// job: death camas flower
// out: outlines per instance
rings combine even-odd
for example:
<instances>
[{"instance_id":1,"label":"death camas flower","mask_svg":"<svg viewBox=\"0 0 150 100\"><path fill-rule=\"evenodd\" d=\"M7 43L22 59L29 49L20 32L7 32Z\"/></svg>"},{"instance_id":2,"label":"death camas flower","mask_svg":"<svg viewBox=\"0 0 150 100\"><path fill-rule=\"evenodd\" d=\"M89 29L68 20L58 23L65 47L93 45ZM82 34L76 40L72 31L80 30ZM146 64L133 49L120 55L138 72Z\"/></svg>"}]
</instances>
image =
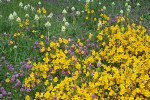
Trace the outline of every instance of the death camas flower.
<instances>
[{"instance_id":1,"label":"death camas flower","mask_svg":"<svg viewBox=\"0 0 150 100\"><path fill-rule=\"evenodd\" d=\"M22 22L21 21L20 17L17 17L16 21L18 22Z\"/></svg>"},{"instance_id":2,"label":"death camas flower","mask_svg":"<svg viewBox=\"0 0 150 100\"><path fill-rule=\"evenodd\" d=\"M31 7L31 11L35 11L35 9L32 5Z\"/></svg>"},{"instance_id":3,"label":"death camas flower","mask_svg":"<svg viewBox=\"0 0 150 100\"><path fill-rule=\"evenodd\" d=\"M41 5L41 2L39 0L38 4Z\"/></svg>"},{"instance_id":4,"label":"death camas flower","mask_svg":"<svg viewBox=\"0 0 150 100\"><path fill-rule=\"evenodd\" d=\"M37 20L39 20L39 16L36 14L34 19Z\"/></svg>"},{"instance_id":5,"label":"death camas flower","mask_svg":"<svg viewBox=\"0 0 150 100\"><path fill-rule=\"evenodd\" d=\"M51 24L48 20L45 24L45 27L50 27L51 25Z\"/></svg>"},{"instance_id":6,"label":"death camas flower","mask_svg":"<svg viewBox=\"0 0 150 100\"><path fill-rule=\"evenodd\" d=\"M62 26L61 31L64 32L66 31L66 27L64 26Z\"/></svg>"},{"instance_id":7,"label":"death camas flower","mask_svg":"<svg viewBox=\"0 0 150 100\"><path fill-rule=\"evenodd\" d=\"M115 2L112 2L113 7L115 4Z\"/></svg>"},{"instance_id":8,"label":"death camas flower","mask_svg":"<svg viewBox=\"0 0 150 100\"><path fill-rule=\"evenodd\" d=\"M10 14L8 19L9 19L11 22L14 18L13 14Z\"/></svg>"},{"instance_id":9,"label":"death camas flower","mask_svg":"<svg viewBox=\"0 0 150 100\"><path fill-rule=\"evenodd\" d=\"M140 6L140 3L137 3L137 6Z\"/></svg>"},{"instance_id":10,"label":"death camas flower","mask_svg":"<svg viewBox=\"0 0 150 100\"><path fill-rule=\"evenodd\" d=\"M81 13L78 11L76 11L76 15L79 16Z\"/></svg>"},{"instance_id":11,"label":"death camas flower","mask_svg":"<svg viewBox=\"0 0 150 100\"><path fill-rule=\"evenodd\" d=\"M51 18L53 17L53 13L52 12L46 17Z\"/></svg>"},{"instance_id":12,"label":"death camas flower","mask_svg":"<svg viewBox=\"0 0 150 100\"><path fill-rule=\"evenodd\" d=\"M90 1L91 0L86 0L86 3L89 3Z\"/></svg>"},{"instance_id":13,"label":"death camas flower","mask_svg":"<svg viewBox=\"0 0 150 100\"><path fill-rule=\"evenodd\" d=\"M63 18L63 22L66 22L66 18L64 16Z\"/></svg>"},{"instance_id":14,"label":"death camas flower","mask_svg":"<svg viewBox=\"0 0 150 100\"><path fill-rule=\"evenodd\" d=\"M19 7L23 8L23 3L21 1L19 4Z\"/></svg>"},{"instance_id":15,"label":"death camas flower","mask_svg":"<svg viewBox=\"0 0 150 100\"><path fill-rule=\"evenodd\" d=\"M71 10L74 11L75 11L75 7L72 7Z\"/></svg>"},{"instance_id":16,"label":"death camas flower","mask_svg":"<svg viewBox=\"0 0 150 100\"><path fill-rule=\"evenodd\" d=\"M67 26L68 28L69 24L68 22L67 22L65 22L65 26Z\"/></svg>"},{"instance_id":17,"label":"death camas flower","mask_svg":"<svg viewBox=\"0 0 150 100\"><path fill-rule=\"evenodd\" d=\"M17 18L17 14L14 10L13 14L14 18Z\"/></svg>"},{"instance_id":18,"label":"death camas flower","mask_svg":"<svg viewBox=\"0 0 150 100\"><path fill-rule=\"evenodd\" d=\"M120 13L123 14L123 10L120 10Z\"/></svg>"},{"instance_id":19,"label":"death camas flower","mask_svg":"<svg viewBox=\"0 0 150 100\"><path fill-rule=\"evenodd\" d=\"M30 14L25 14L25 18L26 16L28 19L29 15Z\"/></svg>"},{"instance_id":20,"label":"death camas flower","mask_svg":"<svg viewBox=\"0 0 150 100\"><path fill-rule=\"evenodd\" d=\"M103 6L103 10L106 10L106 6Z\"/></svg>"},{"instance_id":21,"label":"death camas flower","mask_svg":"<svg viewBox=\"0 0 150 100\"><path fill-rule=\"evenodd\" d=\"M68 13L67 12L65 8L62 12L64 14Z\"/></svg>"}]
</instances>

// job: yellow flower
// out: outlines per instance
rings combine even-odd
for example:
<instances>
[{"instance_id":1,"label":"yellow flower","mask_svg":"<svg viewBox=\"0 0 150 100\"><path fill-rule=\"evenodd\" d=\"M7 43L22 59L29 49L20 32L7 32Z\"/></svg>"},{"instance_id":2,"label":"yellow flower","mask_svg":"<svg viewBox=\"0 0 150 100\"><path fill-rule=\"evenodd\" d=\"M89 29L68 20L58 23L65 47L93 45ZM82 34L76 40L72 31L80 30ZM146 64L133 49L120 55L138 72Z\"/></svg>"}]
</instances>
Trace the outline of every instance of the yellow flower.
<instances>
[{"instance_id":1,"label":"yellow flower","mask_svg":"<svg viewBox=\"0 0 150 100\"><path fill-rule=\"evenodd\" d=\"M90 40L93 36L93 34L91 33L89 33L89 38Z\"/></svg>"},{"instance_id":2,"label":"yellow flower","mask_svg":"<svg viewBox=\"0 0 150 100\"><path fill-rule=\"evenodd\" d=\"M10 79L8 78L4 81L8 83L10 82Z\"/></svg>"},{"instance_id":3,"label":"yellow flower","mask_svg":"<svg viewBox=\"0 0 150 100\"><path fill-rule=\"evenodd\" d=\"M56 77L52 80L55 82L59 81L58 80L58 78Z\"/></svg>"},{"instance_id":4,"label":"yellow flower","mask_svg":"<svg viewBox=\"0 0 150 100\"><path fill-rule=\"evenodd\" d=\"M36 11L39 13L41 13L41 9L40 8Z\"/></svg>"},{"instance_id":5,"label":"yellow flower","mask_svg":"<svg viewBox=\"0 0 150 100\"><path fill-rule=\"evenodd\" d=\"M90 74L88 71L86 74L86 76L87 78Z\"/></svg>"},{"instance_id":6,"label":"yellow flower","mask_svg":"<svg viewBox=\"0 0 150 100\"><path fill-rule=\"evenodd\" d=\"M23 23L20 23L19 26L22 27L23 27Z\"/></svg>"},{"instance_id":7,"label":"yellow flower","mask_svg":"<svg viewBox=\"0 0 150 100\"><path fill-rule=\"evenodd\" d=\"M93 78L96 79L98 78L98 72L94 72L94 74Z\"/></svg>"},{"instance_id":8,"label":"yellow flower","mask_svg":"<svg viewBox=\"0 0 150 100\"><path fill-rule=\"evenodd\" d=\"M30 96L28 95L26 95L25 100L30 100Z\"/></svg>"},{"instance_id":9,"label":"yellow flower","mask_svg":"<svg viewBox=\"0 0 150 100\"><path fill-rule=\"evenodd\" d=\"M94 21L98 20L96 19L98 18L94 18Z\"/></svg>"},{"instance_id":10,"label":"yellow flower","mask_svg":"<svg viewBox=\"0 0 150 100\"><path fill-rule=\"evenodd\" d=\"M46 87L49 83L49 81L47 79L44 83L45 86L46 84Z\"/></svg>"},{"instance_id":11,"label":"yellow flower","mask_svg":"<svg viewBox=\"0 0 150 100\"><path fill-rule=\"evenodd\" d=\"M94 13L96 11L92 10L91 9L91 13Z\"/></svg>"},{"instance_id":12,"label":"yellow flower","mask_svg":"<svg viewBox=\"0 0 150 100\"><path fill-rule=\"evenodd\" d=\"M13 41L9 41L10 46L11 45L15 43Z\"/></svg>"},{"instance_id":13,"label":"yellow flower","mask_svg":"<svg viewBox=\"0 0 150 100\"><path fill-rule=\"evenodd\" d=\"M47 100L50 96L50 93L47 91L44 95L44 96Z\"/></svg>"},{"instance_id":14,"label":"yellow flower","mask_svg":"<svg viewBox=\"0 0 150 100\"><path fill-rule=\"evenodd\" d=\"M40 38L43 39L44 37L44 35L41 35Z\"/></svg>"},{"instance_id":15,"label":"yellow flower","mask_svg":"<svg viewBox=\"0 0 150 100\"><path fill-rule=\"evenodd\" d=\"M41 93L37 92L35 94L35 98L39 98L40 94Z\"/></svg>"},{"instance_id":16,"label":"yellow flower","mask_svg":"<svg viewBox=\"0 0 150 100\"><path fill-rule=\"evenodd\" d=\"M88 20L88 16L86 16L85 19Z\"/></svg>"},{"instance_id":17,"label":"yellow flower","mask_svg":"<svg viewBox=\"0 0 150 100\"><path fill-rule=\"evenodd\" d=\"M46 12L47 12L45 8L42 8L43 13L46 14Z\"/></svg>"}]
</instances>

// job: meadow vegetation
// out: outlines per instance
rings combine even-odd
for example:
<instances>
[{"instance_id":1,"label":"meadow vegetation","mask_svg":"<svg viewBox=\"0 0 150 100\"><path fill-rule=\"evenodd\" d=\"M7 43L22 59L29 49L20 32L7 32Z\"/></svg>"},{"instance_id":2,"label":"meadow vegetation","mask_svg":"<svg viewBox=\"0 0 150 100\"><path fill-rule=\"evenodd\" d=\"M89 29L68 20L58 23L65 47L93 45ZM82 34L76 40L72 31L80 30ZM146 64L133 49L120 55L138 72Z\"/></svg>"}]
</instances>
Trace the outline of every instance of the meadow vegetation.
<instances>
[{"instance_id":1,"label":"meadow vegetation","mask_svg":"<svg viewBox=\"0 0 150 100\"><path fill-rule=\"evenodd\" d=\"M148 23L150 19L149 5L150 5L149 0L139 0L135 3L133 3L129 0L111 0L109 1L103 0L39 0L0 0L0 100L76 100L149 100L150 96L150 23Z\"/></svg>"}]
</instances>

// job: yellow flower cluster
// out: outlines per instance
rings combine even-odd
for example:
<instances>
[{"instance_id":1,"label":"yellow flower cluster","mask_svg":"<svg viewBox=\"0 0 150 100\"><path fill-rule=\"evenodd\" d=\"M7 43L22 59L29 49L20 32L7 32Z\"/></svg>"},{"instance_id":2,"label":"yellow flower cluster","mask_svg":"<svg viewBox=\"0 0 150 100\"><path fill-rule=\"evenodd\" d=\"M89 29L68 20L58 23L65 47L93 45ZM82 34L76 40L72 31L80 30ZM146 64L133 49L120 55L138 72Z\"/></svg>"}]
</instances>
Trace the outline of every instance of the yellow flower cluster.
<instances>
[{"instance_id":1,"label":"yellow flower cluster","mask_svg":"<svg viewBox=\"0 0 150 100\"><path fill-rule=\"evenodd\" d=\"M149 79L150 71L150 36L145 32L147 31L144 27L140 25L136 25L134 22L125 26L123 25L119 26L118 24L114 25L111 25L100 30L99 34L97 36L97 42L99 42L100 50L92 49L86 57L83 57L84 51L80 50L74 43L70 44L68 39L59 38L58 41L51 41L47 49L41 40L40 45L45 49L40 51L45 53L45 56L43 58L43 62L34 63L32 68L32 72L29 76L25 78L25 86L31 89L36 90L33 98L38 99L45 99L49 100L56 99L65 99L80 100L84 99L89 100L95 100L102 99L100 100L108 99L135 100L146 99L150 98L150 77ZM85 44L79 38L76 43L83 47ZM74 49L75 55L70 55L69 53L69 47ZM40 91L35 89L40 86ZM62 48L67 46L68 48ZM25 97L29 99L29 96Z\"/></svg>"}]
</instances>

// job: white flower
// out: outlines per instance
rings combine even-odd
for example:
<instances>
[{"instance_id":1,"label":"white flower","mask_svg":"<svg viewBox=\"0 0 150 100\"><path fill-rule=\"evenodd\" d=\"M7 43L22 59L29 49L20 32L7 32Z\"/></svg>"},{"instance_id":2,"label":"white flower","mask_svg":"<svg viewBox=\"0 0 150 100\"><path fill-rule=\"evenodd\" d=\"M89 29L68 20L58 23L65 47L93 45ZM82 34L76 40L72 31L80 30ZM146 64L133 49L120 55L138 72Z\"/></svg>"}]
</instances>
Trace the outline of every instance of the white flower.
<instances>
[{"instance_id":1,"label":"white flower","mask_svg":"<svg viewBox=\"0 0 150 100\"><path fill-rule=\"evenodd\" d=\"M112 2L113 7L115 4L115 2Z\"/></svg>"},{"instance_id":2,"label":"white flower","mask_svg":"<svg viewBox=\"0 0 150 100\"><path fill-rule=\"evenodd\" d=\"M35 9L32 5L31 7L31 10L34 11L35 11Z\"/></svg>"},{"instance_id":3,"label":"white flower","mask_svg":"<svg viewBox=\"0 0 150 100\"><path fill-rule=\"evenodd\" d=\"M137 6L140 6L140 3L137 3Z\"/></svg>"},{"instance_id":4,"label":"white flower","mask_svg":"<svg viewBox=\"0 0 150 100\"><path fill-rule=\"evenodd\" d=\"M125 4L126 8L128 5L127 1Z\"/></svg>"},{"instance_id":5,"label":"white flower","mask_svg":"<svg viewBox=\"0 0 150 100\"><path fill-rule=\"evenodd\" d=\"M21 18L19 16L16 20L17 22L21 22Z\"/></svg>"},{"instance_id":6,"label":"white flower","mask_svg":"<svg viewBox=\"0 0 150 100\"><path fill-rule=\"evenodd\" d=\"M131 0L126 0L126 2L129 2Z\"/></svg>"},{"instance_id":7,"label":"white flower","mask_svg":"<svg viewBox=\"0 0 150 100\"><path fill-rule=\"evenodd\" d=\"M46 18L46 15L43 15L42 18Z\"/></svg>"},{"instance_id":8,"label":"white flower","mask_svg":"<svg viewBox=\"0 0 150 100\"><path fill-rule=\"evenodd\" d=\"M7 0L7 2L10 2L10 0Z\"/></svg>"},{"instance_id":9,"label":"white flower","mask_svg":"<svg viewBox=\"0 0 150 100\"><path fill-rule=\"evenodd\" d=\"M65 26L67 26L68 28L69 24L68 22L67 22L65 22Z\"/></svg>"},{"instance_id":10,"label":"white flower","mask_svg":"<svg viewBox=\"0 0 150 100\"><path fill-rule=\"evenodd\" d=\"M79 16L81 13L78 11L76 11L76 15Z\"/></svg>"},{"instance_id":11,"label":"white flower","mask_svg":"<svg viewBox=\"0 0 150 100\"><path fill-rule=\"evenodd\" d=\"M100 20L98 23L98 27L102 27L102 24Z\"/></svg>"},{"instance_id":12,"label":"white flower","mask_svg":"<svg viewBox=\"0 0 150 100\"><path fill-rule=\"evenodd\" d=\"M51 25L51 24L48 20L45 24L45 27L50 27Z\"/></svg>"},{"instance_id":13,"label":"white flower","mask_svg":"<svg viewBox=\"0 0 150 100\"><path fill-rule=\"evenodd\" d=\"M61 31L64 32L66 31L66 27L64 26L62 26Z\"/></svg>"},{"instance_id":14,"label":"white flower","mask_svg":"<svg viewBox=\"0 0 150 100\"><path fill-rule=\"evenodd\" d=\"M120 10L120 13L123 14L123 10Z\"/></svg>"},{"instance_id":15,"label":"white flower","mask_svg":"<svg viewBox=\"0 0 150 100\"><path fill-rule=\"evenodd\" d=\"M28 4L27 6L29 9L30 5L30 4Z\"/></svg>"},{"instance_id":16,"label":"white flower","mask_svg":"<svg viewBox=\"0 0 150 100\"><path fill-rule=\"evenodd\" d=\"M14 45L13 49L17 49L17 47L18 46Z\"/></svg>"},{"instance_id":17,"label":"white flower","mask_svg":"<svg viewBox=\"0 0 150 100\"><path fill-rule=\"evenodd\" d=\"M89 3L90 1L91 0L86 0L86 3Z\"/></svg>"},{"instance_id":18,"label":"white flower","mask_svg":"<svg viewBox=\"0 0 150 100\"><path fill-rule=\"evenodd\" d=\"M64 14L68 13L67 12L65 8L62 12Z\"/></svg>"},{"instance_id":19,"label":"white flower","mask_svg":"<svg viewBox=\"0 0 150 100\"><path fill-rule=\"evenodd\" d=\"M53 17L53 13L52 12L46 17L51 18Z\"/></svg>"},{"instance_id":20,"label":"white flower","mask_svg":"<svg viewBox=\"0 0 150 100\"><path fill-rule=\"evenodd\" d=\"M38 4L41 5L41 2L39 0Z\"/></svg>"},{"instance_id":21,"label":"white flower","mask_svg":"<svg viewBox=\"0 0 150 100\"><path fill-rule=\"evenodd\" d=\"M99 2L99 5L101 5L101 2Z\"/></svg>"},{"instance_id":22,"label":"white flower","mask_svg":"<svg viewBox=\"0 0 150 100\"><path fill-rule=\"evenodd\" d=\"M74 11L75 11L75 7L72 7L71 10Z\"/></svg>"},{"instance_id":23,"label":"white flower","mask_svg":"<svg viewBox=\"0 0 150 100\"><path fill-rule=\"evenodd\" d=\"M0 0L0 3L2 3L2 0Z\"/></svg>"},{"instance_id":24,"label":"white flower","mask_svg":"<svg viewBox=\"0 0 150 100\"><path fill-rule=\"evenodd\" d=\"M81 12L84 13L83 9Z\"/></svg>"},{"instance_id":25,"label":"white flower","mask_svg":"<svg viewBox=\"0 0 150 100\"><path fill-rule=\"evenodd\" d=\"M28 8L28 6L26 4L24 7L24 10L27 10Z\"/></svg>"},{"instance_id":26,"label":"white flower","mask_svg":"<svg viewBox=\"0 0 150 100\"><path fill-rule=\"evenodd\" d=\"M37 20L39 20L39 16L36 14L34 19Z\"/></svg>"},{"instance_id":27,"label":"white flower","mask_svg":"<svg viewBox=\"0 0 150 100\"><path fill-rule=\"evenodd\" d=\"M103 10L106 10L106 8L107 7L103 6Z\"/></svg>"},{"instance_id":28,"label":"white flower","mask_svg":"<svg viewBox=\"0 0 150 100\"><path fill-rule=\"evenodd\" d=\"M28 18L29 16L29 14L27 14L24 16Z\"/></svg>"},{"instance_id":29,"label":"white flower","mask_svg":"<svg viewBox=\"0 0 150 100\"><path fill-rule=\"evenodd\" d=\"M127 9L128 14L131 10L132 9L127 8Z\"/></svg>"},{"instance_id":30,"label":"white flower","mask_svg":"<svg viewBox=\"0 0 150 100\"><path fill-rule=\"evenodd\" d=\"M14 18L13 14L10 14L8 19L10 20L10 21L14 19Z\"/></svg>"},{"instance_id":31,"label":"white flower","mask_svg":"<svg viewBox=\"0 0 150 100\"><path fill-rule=\"evenodd\" d=\"M23 3L21 1L19 4L19 7L23 8Z\"/></svg>"},{"instance_id":32,"label":"white flower","mask_svg":"<svg viewBox=\"0 0 150 100\"><path fill-rule=\"evenodd\" d=\"M127 8L131 9L131 6L129 4Z\"/></svg>"},{"instance_id":33,"label":"white flower","mask_svg":"<svg viewBox=\"0 0 150 100\"><path fill-rule=\"evenodd\" d=\"M97 64L97 65L99 68L102 64L100 60L99 60Z\"/></svg>"},{"instance_id":34,"label":"white flower","mask_svg":"<svg viewBox=\"0 0 150 100\"><path fill-rule=\"evenodd\" d=\"M64 16L63 18L63 22L66 22L66 18Z\"/></svg>"},{"instance_id":35,"label":"white flower","mask_svg":"<svg viewBox=\"0 0 150 100\"><path fill-rule=\"evenodd\" d=\"M14 18L17 18L17 14L14 10L13 14Z\"/></svg>"}]
</instances>

